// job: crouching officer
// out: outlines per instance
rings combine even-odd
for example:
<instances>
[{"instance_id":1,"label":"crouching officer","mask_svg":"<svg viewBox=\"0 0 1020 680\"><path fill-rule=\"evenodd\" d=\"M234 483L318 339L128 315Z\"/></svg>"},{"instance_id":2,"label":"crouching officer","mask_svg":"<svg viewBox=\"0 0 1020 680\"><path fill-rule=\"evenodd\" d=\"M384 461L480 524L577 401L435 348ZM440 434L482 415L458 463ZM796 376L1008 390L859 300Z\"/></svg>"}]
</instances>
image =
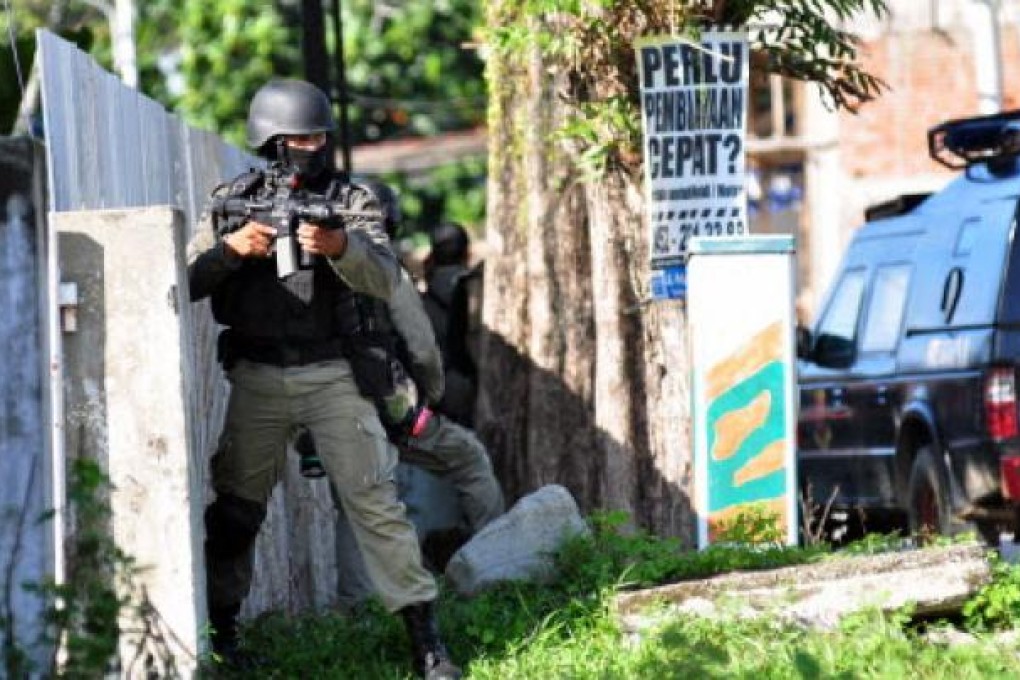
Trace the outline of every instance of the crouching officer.
<instances>
[{"instance_id":1,"label":"crouching officer","mask_svg":"<svg viewBox=\"0 0 1020 680\"><path fill-rule=\"evenodd\" d=\"M345 326L344 339L359 388L363 395L375 402L381 420L391 439L399 448L401 461L417 465L450 482L455 489L466 524L466 537L475 533L504 512L504 499L485 447L472 431L431 410L429 406L439 402L445 389L441 353L420 296L408 272L402 269L400 280L391 298L386 302L366 296L358 296L357 322ZM352 608L370 594L361 559L351 541L349 528L342 516L339 521L337 545L340 573L339 592L341 604ZM368 187L380 201L384 216L384 227L389 237L394 239L401 217L397 199L390 187L380 183L368 183ZM313 438L305 431L298 436L295 446L303 461L302 469L308 471L317 453Z\"/></svg>"},{"instance_id":2,"label":"crouching officer","mask_svg":"<svg viewBox=\"0 0 1020 680\"><path fill-rule=\"evenodd\" d=\"M460 678L439 637L434 607L437 591L434 579L422 565L416 534L397 497L395 480L396 452L387 440L373 404L360 395L338 337L354 291L387 300L393 294L400 270L378 221L378 202L368 191L346 183L332 168L331 135L335 129L329 99L311 84L297 80L272 80L258 91L251 102L247 124L247 144L273 163L267 172L250 172L220 187L188 250L189 278L192 301L211 296L214 318L227 328L219 347L231 389L221 445L210 466L216 498L205 514L208 599L214 650L229 658L237 654L237 616L252 579L254 541L265 516L267 502L284 466L286 441L297 424L306 425L318 442L322 462L363 554L370 579L388 610L401 613L410 635L416 672L427 678ZM291 237L311 262L281 268L275 249L284 246L279 205L296 206L303 201L347 209L347 214L310 221L297 221ZM222 207L272 203L273 224ZM267 194L267 188L281 175L288 176L287 186Z\"/></svg>"},{"instance_id":3,"label":"crouching officer","mask_svg":"<svg viewBox=\"0 0 1020 680\"><path fill-rule=\"evenodd\" d=\"M470 289L481 281L480 265L474 269L467 267L470 256L470 241L467 231L458 223L446 222L436 227L431 234L431 251L425 262L425 271L427 286L424 296L424 307L432 324L442 353L445 371L446 389L443 397L436 409L464 426L473 427L478 371L469 342L471 323Z\"/></svg>"}]
</instances>

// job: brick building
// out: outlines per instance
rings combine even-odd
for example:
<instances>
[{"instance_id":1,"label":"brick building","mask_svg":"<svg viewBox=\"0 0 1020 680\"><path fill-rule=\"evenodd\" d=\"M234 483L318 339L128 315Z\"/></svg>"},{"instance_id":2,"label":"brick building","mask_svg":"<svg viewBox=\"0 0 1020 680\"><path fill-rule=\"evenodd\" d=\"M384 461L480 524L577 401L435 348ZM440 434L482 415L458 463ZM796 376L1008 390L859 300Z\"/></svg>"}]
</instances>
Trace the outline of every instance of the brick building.
<instances>
[{"instance_id":1,"label":"brick building","mask_svg":"<svg viewBox=\"0 0 1020 680\"><path fill-rule=\"evenodd\" d=\"M1020 108L1020 0L886 0L891 14L880 20L860 21L845 27L864 39L859 55L866 70L887 82L888 91L855 114L831 111L824 105L815 86L759 76L752 85L748 135L749 169L753 172L749 189L752 230L758 233L780 232L797 234L799 279L806 311L813 311L825 289L853 229L862 222L864 207L906 193L938 190L953 174L928 158L927 129L947 119Z\"/></svg>"}]
</instances>

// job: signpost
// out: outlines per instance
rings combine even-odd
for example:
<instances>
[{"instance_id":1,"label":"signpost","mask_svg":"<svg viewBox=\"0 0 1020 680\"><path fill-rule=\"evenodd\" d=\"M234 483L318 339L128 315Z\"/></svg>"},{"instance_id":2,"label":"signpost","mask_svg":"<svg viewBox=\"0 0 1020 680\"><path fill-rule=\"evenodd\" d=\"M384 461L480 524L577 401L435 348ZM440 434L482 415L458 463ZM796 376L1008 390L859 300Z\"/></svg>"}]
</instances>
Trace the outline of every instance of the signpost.
<instances>
[{"instance_id":1,"label":"signpost","mask_svg":"<svg viewBox=\"0 0 1020 680\"><path fill-rule=\"evenodd\" d=\"M792 236L750 236L747 213L745 147L749 70L747 32L711 29L695 35L643 38L636 45L641 97L647 215L650 232L651 297L656 300L687 299L692 375L692 428L694 435L694 490L699 547L730 539L728 529L745 514L775 521L768 538L795 545L798 537L795 462L794 246Z\"/></svg>"},{"instance_id":2,"label":"signpost","mask_svg":"<svg viewBox=\"0 0 1020 680\"><path fill-rule=\"evenodd\" d=\"M690 242L690 298L688 302L692 375L692 427L694 435L695 500L699 548L716 542L740 512L757 512L776 519L775 534L791 546L797 544L796 421L794 314L794 251L792 235L777 235L722 239L698 237Z\"/></svg>"},{"instance_id":3,"label":"signpost","mask_svg":"<svg viewBox=\"0 0 1020 680\"><path fill-rule=\"evenodd\" d=\"M640 78L648 216L651 234L652 297L660 300L686 297L686 258L691 236L738 236L748 234L745 187L745 138L748 80L748 44L744 31L705 31L696 39L673 36L646 38L636 43Z\"/></svg>"}]
</instances>

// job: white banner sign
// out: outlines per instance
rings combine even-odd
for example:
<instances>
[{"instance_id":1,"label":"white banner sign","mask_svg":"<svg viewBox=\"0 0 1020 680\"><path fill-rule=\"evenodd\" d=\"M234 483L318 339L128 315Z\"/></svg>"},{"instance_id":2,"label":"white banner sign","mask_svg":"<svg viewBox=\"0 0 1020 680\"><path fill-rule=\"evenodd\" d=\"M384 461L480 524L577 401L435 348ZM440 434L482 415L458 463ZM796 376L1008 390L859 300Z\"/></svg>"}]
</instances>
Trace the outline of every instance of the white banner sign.
<instances>
[{"instance_id":1,"label":"white banner sign","mask_svg":"<svg viewBox=\"0 0 1020 680\"><path fill-rule=\"evenodd\" d=\"M748 81L748 46L746 33L735 31L705 31L697 41L673 36L641 39L637 44L643 118L645 175L651 244L652 292L655 298L685 297L687 242L691 236L736 236L748 234L745 186L745 139Z\"/></svg>"}]
</instances>

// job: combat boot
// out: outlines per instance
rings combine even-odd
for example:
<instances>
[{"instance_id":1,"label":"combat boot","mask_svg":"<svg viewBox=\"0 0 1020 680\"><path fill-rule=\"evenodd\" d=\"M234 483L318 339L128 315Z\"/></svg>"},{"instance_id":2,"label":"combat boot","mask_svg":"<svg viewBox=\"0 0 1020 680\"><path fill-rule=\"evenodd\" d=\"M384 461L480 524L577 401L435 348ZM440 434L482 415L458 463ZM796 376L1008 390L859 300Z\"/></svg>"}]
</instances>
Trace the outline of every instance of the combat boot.
<instances>
[{"instance_id":1,"label":"combat boot","mask_svg":"<svg viewBox=\"0 0 1020 680\"><path fill-rule=\"evenodd\" d=\"M210 639L213 650L218 657L217 662L225 668L234 671L253 671L263 664L263 660L258 653L241 645L238 632L238 616L240 609L240 604L231 607L217 608L210 608L209 617L211 630Z\"/></svg>"},{"instance_id":2,"label":"combat boot","mask_svg":"<svg viewBox=\"0 0 1020 680\"><path fill-rule=\"evenodd\" d=\"M223 607L210 607L209 611L210 635L210 640L213 651L227 663L231 663L238 655L239 644L237 619L240 611L240 604Z\"/></svg>"},{"instance_id":3,"label":"combat boot","mask_svg":"<svg viewBox=\"0 0 1020 680\"><path fill-rule=\"evenodd\" d=\"M457 680L462 677L462 672L450 659L445 647L440 640L434 600L407 606L399 611L406 625L411 643L414 667L417 674L427 680Z\"/></svg>"}]
</instances>

